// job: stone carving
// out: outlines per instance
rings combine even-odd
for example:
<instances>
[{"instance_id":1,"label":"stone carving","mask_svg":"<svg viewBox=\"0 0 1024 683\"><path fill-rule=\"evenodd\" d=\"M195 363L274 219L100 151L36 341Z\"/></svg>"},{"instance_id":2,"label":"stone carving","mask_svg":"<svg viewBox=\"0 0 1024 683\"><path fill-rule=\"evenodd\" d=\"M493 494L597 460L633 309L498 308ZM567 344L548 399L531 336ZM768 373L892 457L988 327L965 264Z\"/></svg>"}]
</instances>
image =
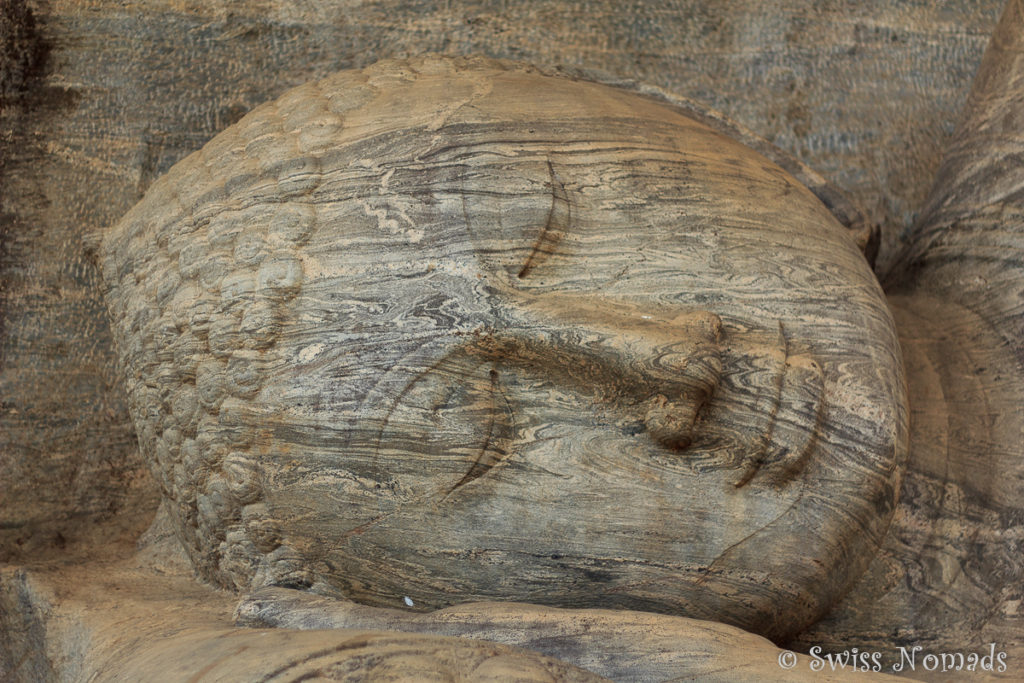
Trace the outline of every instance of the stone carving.
<instances>
[{"instance_id":1,"label":"stone carving","mask_svg":"<svg viewBox=\"0 0 1024 683\"><path fill-rule=\"evenodd\" d=\"M625 681L687 675L712 680L759 680L780 675L781 651L737 626L805 650L814 644L877 646L921 642L943 649L977 649L981 642L1020 654L1020 473L1019 171L1001 160L1019 151L1021 3L1011 1L982 68L967 116L911 243L882 292L868 266L878 236L843 194L750 135L678 98L630 83L616 88L503 62L437 57L389 61L303 86L256 110L170 171L103 241L101 257L108 302L141 448L165 501L137 563L159 554L155 570L112 561L81 568L0 571L0 659L55 678L328 677L339 680L434 675L461 679L590 680L591 672ZM184 579L186 561L204 580L245 595L231 622L232 592L202 588ZM103 645L86 655L75 649L91 637Z\"/></svg>"},{"instance_id":2,"label":"stone carving","mask_svg":"<svg viewBox=\"0 0 1024 683\"><path fill-rule=\"evenodd\" d=\"M893 325L880 289L850 235L812 194L775 164L660 101L495 61L428 57L339 74L295 90L249 114L159 181L103 242L103 273L142 449L170 502L175 527L203 578L238 591L273 585L319 588L373 605L436 608L471 600L515 600L554 605L642 609L725 621L774 637L790 636L820 616L864 569L892 516L907 439L902 367Z\"/></svg>"}]
</instances>

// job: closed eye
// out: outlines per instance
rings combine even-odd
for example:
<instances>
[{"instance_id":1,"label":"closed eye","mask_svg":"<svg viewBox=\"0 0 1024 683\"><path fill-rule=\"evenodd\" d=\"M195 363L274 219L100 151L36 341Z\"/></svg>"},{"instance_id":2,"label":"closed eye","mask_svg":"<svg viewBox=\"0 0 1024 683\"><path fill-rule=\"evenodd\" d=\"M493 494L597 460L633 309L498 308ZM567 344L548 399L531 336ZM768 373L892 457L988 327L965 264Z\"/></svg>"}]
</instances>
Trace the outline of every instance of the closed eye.
<instances>
[{"instance_id":1,"label":"closed eye","mask_svg":"<svg viewBox=\"0 0 1024 683\"><path fill-rule=\"evenodd\" d=\"M462 486L486 474L508 454L507 445L508 439L497 439L498 421L498 415L503 412L511 419L513 414L506 397L501 389L496 368L491 368L488 373L491 381L491 409L486 430L486 437L473 464L465 475L447 492L446 497ZM512 427L514 432L514 419L512 419Z\"/></svg>"}]
</instances>

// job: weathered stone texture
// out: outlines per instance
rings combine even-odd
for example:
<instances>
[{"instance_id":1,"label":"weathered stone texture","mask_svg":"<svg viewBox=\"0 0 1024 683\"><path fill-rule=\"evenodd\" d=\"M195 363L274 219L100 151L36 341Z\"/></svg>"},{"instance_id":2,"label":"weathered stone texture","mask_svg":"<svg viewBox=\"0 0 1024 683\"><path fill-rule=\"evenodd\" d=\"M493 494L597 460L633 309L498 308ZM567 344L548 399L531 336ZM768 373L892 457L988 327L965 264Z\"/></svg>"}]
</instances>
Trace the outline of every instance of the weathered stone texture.
<instances>
[{"instance_id":1,"label":"weathered stone texture","mask_svg":"<svg viewBox=\"0 0 1024 683\"><path fill-rule=\"evenodd\" d=\"M47 57L25 95L0 111L3 140L0 168L3 356L0 444L4 483L0 491L5 511L2 552L72 543L116 519L130 519L130 536L152 515L156 492L135 455L132 430L117 382L96 277L83 237L113 225L155 178L250 109L299 84L343 68L363 66L385 57L429 52L478 53L542 64L564 63L632 78L705 101L795 154L856 195L885 226L883 244L891 246L923 197L1001 3L995 1L905 5L887 2L812 3L790 0L722 5L699 2L623 3L502 2L244 3L73 1L12 3L31 9Z\"/></svg>"}]
</instances>

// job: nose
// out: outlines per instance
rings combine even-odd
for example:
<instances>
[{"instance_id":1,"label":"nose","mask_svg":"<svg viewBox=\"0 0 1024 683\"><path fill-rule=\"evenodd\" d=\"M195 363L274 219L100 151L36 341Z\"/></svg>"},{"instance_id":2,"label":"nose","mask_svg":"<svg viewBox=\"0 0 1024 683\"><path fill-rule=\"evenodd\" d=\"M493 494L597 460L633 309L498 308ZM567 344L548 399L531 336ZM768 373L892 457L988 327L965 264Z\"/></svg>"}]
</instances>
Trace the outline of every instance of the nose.
<instances>
[{"instance_id":1,"label":"nose","mask_svg":"<svg viewBox=\"0 0 1024 683\"><path fill-rule=\"evenodd\" d=\"M644 401L644 422L651 437L662 446L671 450L683 450L689 447L692 441L695 422L701 410L715 391L721 374L722 364L720 345L721 321L716 314L706 311L696 311L676 318L664 328L664 333L676 340L667 346L657 344L657 337L639 332L638 336L646 362L640 371L656 392Z\"/></svg>"},{"instance_id":2,"label":"nose","mask_svg":"<svg viewBox=\"0 0 1024 683\"><path fill-rule=\"evenodd\" d=\"M647 400L644 421L648 431L653 439L666 448L673 450L684 450L690 446L695 422L698 414L705 401L685 396L677 399L670 399L662 394Z\"/></svg>"},{"instance_id":3,"label":"nose","mask_svg":"<svg viewBox=\"0 0 1024 683\"><path fill-rule=\"evenodd\" d=\"M542 369L549 375L576 385L592 386L610 402L620 402L624 410L638 411L650 437L667 450L683 450L691 444L696 417L717 388L722 369L720 341L722 323L718 315L706 310L668 313L625 301L582 299L563 295L550 299L539 297L520 302L503 316L505 324L480 336L474 345L495 360Z\"/></svg>"}]
</instances>

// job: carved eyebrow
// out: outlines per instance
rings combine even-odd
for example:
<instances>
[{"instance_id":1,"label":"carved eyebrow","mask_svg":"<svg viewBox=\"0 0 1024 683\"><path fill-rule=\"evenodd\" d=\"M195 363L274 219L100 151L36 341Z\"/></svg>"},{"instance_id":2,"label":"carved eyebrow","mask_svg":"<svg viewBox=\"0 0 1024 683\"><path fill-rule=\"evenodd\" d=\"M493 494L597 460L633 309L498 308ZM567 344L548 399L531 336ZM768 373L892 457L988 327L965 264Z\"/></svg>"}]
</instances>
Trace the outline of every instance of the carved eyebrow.
<instances>
[{"instance_id":1,"label":"carved eyebrow","mask_svg":"<svg viewBox=\"0 0 1024 683\"><path fill-rule=\"evenodd\" d=\"M557 177L552 162L548 158L547 163L552 196L551 204L546 221L535 241L531 252L528 256L518 274L519 279L525 278L535 266L542 262L551 255L564 236L571 222L572 216L572 206L563 183Z\"/></svg>"}]
</instances>

